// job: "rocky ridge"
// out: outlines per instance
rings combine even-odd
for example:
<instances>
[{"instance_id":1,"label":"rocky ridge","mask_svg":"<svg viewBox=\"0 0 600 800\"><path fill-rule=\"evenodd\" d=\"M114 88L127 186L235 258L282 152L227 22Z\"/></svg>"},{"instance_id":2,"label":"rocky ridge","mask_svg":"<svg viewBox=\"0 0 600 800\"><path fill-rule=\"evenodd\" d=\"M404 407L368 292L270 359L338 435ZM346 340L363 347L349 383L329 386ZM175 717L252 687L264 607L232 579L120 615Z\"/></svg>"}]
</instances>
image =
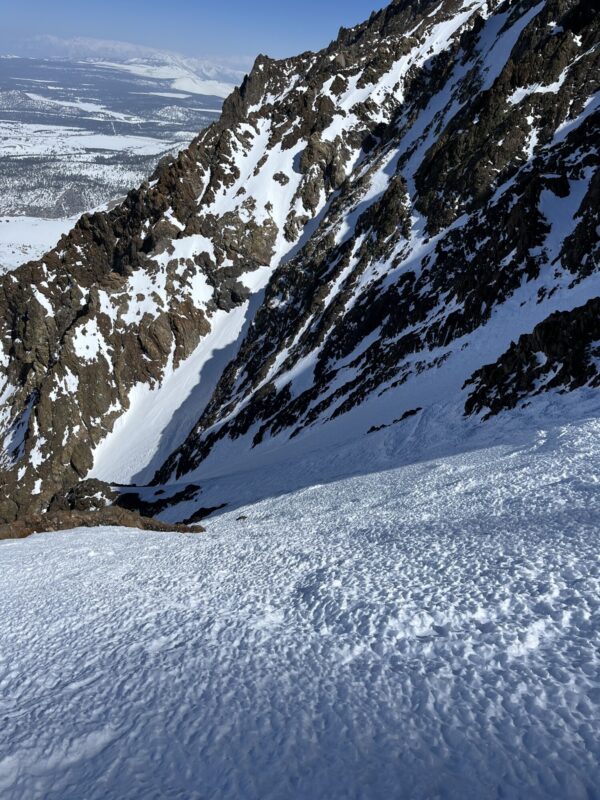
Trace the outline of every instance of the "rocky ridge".
<instances>
[{"instance_id":1,"label":"rocky ridge","mask_svg":"<svg viewBox=\"0 0 600 800\"><path fill-rule=\"evenodd\" d=\"M154 482L190 484L233 451L241 457L328 428L346 437L406 419L406 413L453 398L469 414L489 415L523 402L534 392L596 384L594 360L598 295L600 36L598 17L590 0L547 0L540 2L408 2L401 0L340 35L326 50L276 62L261 55L242 85L226 100L221 118L110 213L85 216L54 251L0 279L0 436L3 441L0 520L46 509L94 471L97 449L132 406L136 386L160 387L237 310L242 312L233 359L226 365L205 408L198 408ZM585 370L563 359L573 340L580 343L591 366ZM553 348L554 313L569 318L562 344ZM540 385L538 347L546 352L554 378ZM369 425L356 424L354 414L367 406ZM249 319L252 296L258 309ZM520 369L527 378L511 379Z\"/></svg>"},{"instance_id":2,"label":"rocky ridge","mask_svg":"<svg viewBox=\"0 0 600 800\"><path fill-rule=\"evenodd\" d=\"M296 258L278 270L236 361L229 367L193 435L155 477L161 483L194 473L225 439L248 438L251 448L280 435L296 435L346 414L374 395L397 393L396 419L416 406L420 395L417 384L445 366L459 391L461 370L472 370L469 348L506 360L500 348L556 306L583 320L590 339L593 316L569 308L597 288L598 245L598 21L585 4L502 4L487 19L477 13L419 81L419 90L407 91L404 102L357 173L344 184L316 234ZM485 410L492 414L514 405L509 391L497 386L493 367L472 378L499 392L492 404L466 399L466 413ZM427 391L429 404L442 400L448 386L444 378ZM561 377L544 389L581 385L593 379L593 371L580 370L589 380L564 384ZM494 316L509 317L494 339ZM421 85L428 81L425 109Z\"/></svg>"},{"instance_id":3,"label":"rocky ridge","mask_svg":"<svg viewBox=\"0 0 600 800\"><path fill-rule=\"evenodd\" d=\"M194 534L205 532L203 528L197 526L193 528L185 525L169 524L162 523L155 519L141 516L137 513L118 508L105 508L95 511L72 511L54 512L28 515L10 523L0 524L0 541L26 538L36 533L48 533L79 528L95 528L103 526L158 532Z\"/></svg>"}]
</instances>

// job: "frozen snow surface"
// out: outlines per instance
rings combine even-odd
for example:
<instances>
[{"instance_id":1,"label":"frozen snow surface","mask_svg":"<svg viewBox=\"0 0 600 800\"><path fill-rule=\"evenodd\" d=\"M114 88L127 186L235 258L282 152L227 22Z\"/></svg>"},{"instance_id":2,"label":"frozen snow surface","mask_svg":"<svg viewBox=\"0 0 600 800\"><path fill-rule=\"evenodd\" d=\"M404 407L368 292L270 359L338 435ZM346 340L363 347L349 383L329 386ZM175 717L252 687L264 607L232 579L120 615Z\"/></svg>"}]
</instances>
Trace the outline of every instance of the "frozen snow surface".
<instances>
[{"instance_id":1,"label":"frozen snow surface","mask_svg":"<svg viewBox=\"0 0 600 800\"><path fill-rule=\"evenodd\" d=\"M269 799L516 798L600 798L600 417L595 414L565 425L544 417L544 424L453 455L307 486L207 520L208 533L188 536L103 529L50 534L0 545L0 709L0 795L6 800L75 800L99 798ZM392 439L366 437L378 448Z\"/></svg>"},{"instance_id":2,"label":"frozen snow surface","mask_svg":"<svg viewBox=\"0 0 600 800\"><path fill-rule=\"evenodd\" d=\"M0 216L0 274L7 271L14 269L27 261L39 258L58 242L61 236L69 232L75 223L77 218L73 217L62 219L46 219L31 217L8 217Z\"/></svg>"}]
</instances>

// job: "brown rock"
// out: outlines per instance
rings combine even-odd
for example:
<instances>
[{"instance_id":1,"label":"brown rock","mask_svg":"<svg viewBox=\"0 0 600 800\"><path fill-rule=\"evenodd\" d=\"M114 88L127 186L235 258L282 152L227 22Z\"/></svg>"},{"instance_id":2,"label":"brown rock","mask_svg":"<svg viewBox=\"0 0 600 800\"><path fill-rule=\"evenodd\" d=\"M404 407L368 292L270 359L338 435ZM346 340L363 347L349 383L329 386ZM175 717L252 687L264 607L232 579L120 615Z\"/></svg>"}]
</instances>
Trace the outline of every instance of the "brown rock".
<instances>
[{"instance_id":1,"label":"brown rock","mask_svg":"<svg viewBox=\"0 0 600 800\"><path fill-rule=\"evenodd\" d=\"M35 533L63 531L81 527L92 528L101 526L134 528L147 531L186 533L199 533L205 530L199 526L192 527L188 526L162 523L155 519L144 517L125 509L112 507L93 511L62 511L45 514L32 514L9 524L0 525L0 540L18 539L25 538Z\"/></svg>"}]
</instances>

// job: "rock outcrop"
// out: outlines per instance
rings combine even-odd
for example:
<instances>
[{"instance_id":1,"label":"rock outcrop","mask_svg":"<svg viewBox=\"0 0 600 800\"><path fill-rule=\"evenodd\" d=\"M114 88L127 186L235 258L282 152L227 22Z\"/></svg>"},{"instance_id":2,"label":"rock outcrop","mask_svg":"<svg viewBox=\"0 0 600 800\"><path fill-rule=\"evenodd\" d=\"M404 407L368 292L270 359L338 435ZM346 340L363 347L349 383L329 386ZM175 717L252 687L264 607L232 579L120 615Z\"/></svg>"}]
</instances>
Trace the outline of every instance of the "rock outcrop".
<instances>
[{"instance_id":1,"label":"rock outcrop","mask_svg":"<svg viewBox=\"0 0 600 800\"><path fill-rule=\"evenodd\" d=\"M521 336L494 364L486 365L476 372L466 385L471 390L465 408L467 414L484 412L485 419L502 411L513 409L523 401L537 395L555 390L564 393L585 386L600 388L600 298L594 298L584 305L567 312L556 312L535 327L531 333Z\"/></svg>"},{"instance_id":2,"label":"rock outcrop","mask_svg":"<svg viewBox=\"0 0 600 800\"><path fill-rule=\"evenodd\" d=\"M146 531L194 534L201 533L205 530L197 525L193 527L183 525L162 523L155 519L147 518L121 508L106 508L98 511L81 511L59 512L27 515L11 523L0 525L0 540L19 539L25 538L36 533L46 533L82 528L110 527L136 529Z\"/></svg>"}]
</instances>

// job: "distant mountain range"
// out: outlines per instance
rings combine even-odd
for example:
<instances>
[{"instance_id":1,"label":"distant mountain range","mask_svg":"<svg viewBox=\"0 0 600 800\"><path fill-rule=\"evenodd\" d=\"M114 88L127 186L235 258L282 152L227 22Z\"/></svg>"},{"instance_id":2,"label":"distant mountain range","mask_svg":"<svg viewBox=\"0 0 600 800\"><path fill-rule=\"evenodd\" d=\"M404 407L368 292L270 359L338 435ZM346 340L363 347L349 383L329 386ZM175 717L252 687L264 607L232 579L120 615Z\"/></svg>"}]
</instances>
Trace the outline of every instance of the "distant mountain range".
<instances>
[{"instance_id":1,"label":"distant mountain range","mask_svg":"<svg viewBox=\"0 0 600 800\"><path fill-rule=\"evenodd\" d=\"M162 66L175 65L186 70L199 79L214 80L230 86L239 84L252 65L252 59L243 57L235 58L212 57L208 58L195 58L167 51L122 41L98 39L87 37L64 38L51 35L41 35L24 39L13 46L12 54L19 56L47 59L100 61L107 60L122 63L139 61L149 65Z\"/></svg>"}]
</instances>

